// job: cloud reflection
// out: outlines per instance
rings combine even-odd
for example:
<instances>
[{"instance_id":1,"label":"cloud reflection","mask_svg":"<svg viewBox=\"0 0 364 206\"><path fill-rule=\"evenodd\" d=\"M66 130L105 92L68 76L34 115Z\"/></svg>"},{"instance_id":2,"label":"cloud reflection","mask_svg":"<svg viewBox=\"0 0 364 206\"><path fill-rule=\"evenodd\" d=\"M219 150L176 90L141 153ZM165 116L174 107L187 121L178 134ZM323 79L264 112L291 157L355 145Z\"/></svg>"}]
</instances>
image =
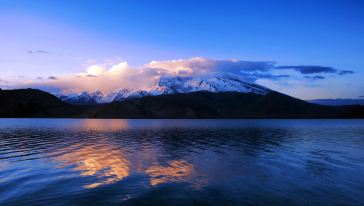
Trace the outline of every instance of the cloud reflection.
<instances>
[{"instance_id":1,"label":"cloud reflection","mask_svg":"<svg viewBox=\"0 0 364 206\"><path fill-rule=\"evenodd\" d=\"M62 168L71 165L75 165L74 170L80 172L80 176L84 177L89 176L97 176L96 182L86 185L85 188L94 188L103 185L114 183L127 177L130 173L130 163L121 149L117 149L113 145L109 144L98 144L83 146L78 144L73 146L70 148L66 148L67 153L64 154L56 158L58 162L59 161L63 163Z\"/></svg>"},{"instance_id":2,"label":"cloud reflection","mask_svg":"<svg viewBox=\"0 0 364 206\"><path fill-rule=\"evenodd\" d=\"M133 127L125 120L97 120L90 119L83 120L73 126L83 131L81 139L76 140L75 144L59 149L55 158L61 168L67 168L71 167L73 171L75 171L82 177L89 177L91 182L83 187L88 189L115 183L124 179L133 173L143 176L147 175L150 186L155 186L166 183L173 183L192 180L195 168L193 164L181 159L169 159L165 160L157 158L161 151L154 147L145 147L141 146L138 151L134 151L127 142L122 141L122 146L119 146L118 139L109 139L105 131L115 131L128 132L127 128ZM131 148L133 155L128 155Z\"/></svg>"},{"instance_id":3,"label":"cloud reflection","mask_svg":"<svg viewBox=\"0 0 364 206\"><path fill-rule=\"evenodd\" d=\"M168 162L167 166L162 166L156 159L143 156L138 156L134 163L129 159L127 157L121 148L117 148L110 144L103 143L103 144L84 145L78 144L72 146L64 149L65 153L57 157L56 156L56 161L61 162L60 167L65 168L65 167L74 166L73 170L79 172L80 177L96 177L93 183L83 186L88 189L95 188L104 185L115 183L127 177L132 173L147 174L150 179L150 185L154 186L165 183L174 183L188 180L194 172L194 165L183 160L172 160ZM143 161L143 165L137 164ZM137 170L132 171L132 167ZM143 157L146 159L138 159Z\"/></svg>"},{"instance_id":4,"label":"cloud reflection","mask_svg":"<svg viewBox=\"0 0 364 206\"><path fill-rule=\"evenodd\" d=\"M121 131L126 129L129 127L128 122L127 120L106 120L90 119L86 119L81 121L74 127L76 127L82 130L93 131L108 132Z\"/></svg>"},{"instance_id":5,"label":"cloud reflection","mask_svg":"<svg viewBox=\"0 0 364 206\"><path fill-rule=\"evenodd\" d=\"M194 169L193 165L182 160L174 160L169 162L168 166L165 167L160 165L155 165L148 168L145 172L147 174L151 177L150 181L150 185L155 186L159 184L166 183L170 183L175 182L182 181L188 177L193 173Z\"/></svg>"}]
</instances>

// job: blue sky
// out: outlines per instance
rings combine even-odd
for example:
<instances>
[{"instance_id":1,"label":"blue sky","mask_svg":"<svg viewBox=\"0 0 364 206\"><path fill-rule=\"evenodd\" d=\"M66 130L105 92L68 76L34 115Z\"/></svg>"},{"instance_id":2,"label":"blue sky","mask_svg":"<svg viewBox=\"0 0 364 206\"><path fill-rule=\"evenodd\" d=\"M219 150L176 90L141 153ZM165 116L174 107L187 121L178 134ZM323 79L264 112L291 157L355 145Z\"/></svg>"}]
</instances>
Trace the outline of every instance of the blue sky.
<instances>
[{"instance_id":1,"label":"blue sky","mask_svg":"<svg viewBox=\"0 0 364 206\"><path fill-rule=\"evenodd\" d=\"M14 82L27 82L40 77L59 76L85 71L91 65L102 65L106 68L124 61L131 67L138 68L154 60L189 59L195 57L202 57L214 60L234 60L274 62L276 68L289 66L293 69L275 69L270 71L276 75L289 75L289 78L258 78L256 82L293 96L306 99L317 98L356 98L364 94L364 1L334 1L295 0L289 1L272 0L258 1L99 1L64 0L60 1L40 0L27 1L23 0L0 0L0 86ZM339 72L322 72L308 74L297 70L297 66L316 66L332 68ZM340 76L339 71L352 71Z\"/></svg>"}]
</instances>

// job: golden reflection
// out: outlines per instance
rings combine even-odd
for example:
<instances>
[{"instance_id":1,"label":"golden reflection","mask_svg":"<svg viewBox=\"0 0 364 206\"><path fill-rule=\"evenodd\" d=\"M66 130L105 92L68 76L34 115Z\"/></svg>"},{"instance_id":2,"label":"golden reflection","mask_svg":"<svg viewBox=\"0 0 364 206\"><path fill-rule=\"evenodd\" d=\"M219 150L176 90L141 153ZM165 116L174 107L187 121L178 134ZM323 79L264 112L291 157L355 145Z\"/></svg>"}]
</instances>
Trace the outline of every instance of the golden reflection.
<instances>
[{"instance_id":1,"label":"golden reflection","mask_svg":"<svg viewBox=\"0 0 364 206\"><path fill-rule=\"evenodd\" d=\"M80 122L76 127L84 130L88 130L105 131L109 132L110 131L117 131L124 130L128 128L128 121L126 120L122 120L120 119L116 120L94 119L87 119L80 121Z\"/></svg>"},{"instance_id":2,"label":"golden reflection","mask_svg":"<svg viewBox=\"0 0 364 206\"><path fill-rule=\"evenodd\" d=\"M120 150L120 148L116 149L112 145L108 144L96 144L87 146L77 145L73 145L72 148L65 149L67 153L57 157L57 161L63 162L63 166L76 165L74 170L79 171L81 176L92 176L96 175L99 181L85 186L85 188L94 188L99 186L116 182L126 177L130 174L130 164L128 160L125 156Z\"/></svg>"},{"instance_id":3,"label":"golden reflection","mask_svg":"<svg viewBox=\"0 0 364 206\"><path fill-rule=\"evenodd\" d=\"M169 162L168 166L164 167L160 165L156 165L152 166L145 170L145 173L149 175L151 178L149 183L153 186L159 185L158 184L175 182L184 180L185 179L192 174L193 170L193 165L182 160L178 161L179 160L174 160Z\"/></svg>"},{"instance_id":4,"label":"golden reflection","mask_svg":"<svg viewBox=\"0 0 364 206\"><path fill-rule=\"evenodd\" d=\"M131 153L134 155L127 156L124 149L116 146L104 139L94 142L85 141L62 149L63 150L56 152L63 152L54 159L61 164L57 166L64 167L68 167L72 166L73 170L77 171L81 177L94 177L91 183L84 186L85 188L89 189L98 187L104 185L115 183L127 177L132 173L145 174L149 176L149 183L151 186L155 186L166 183L173 183L185 181L192 181L194 178L195 170L194 165L183 160L171 160L165 165L160 164L157 157L159 153L158 149L154 148L141 147L138 151L135 150ZM200 184L205 185L200 181L195 181L191 183L198 188Z\"/></svg>"}]
</instances>

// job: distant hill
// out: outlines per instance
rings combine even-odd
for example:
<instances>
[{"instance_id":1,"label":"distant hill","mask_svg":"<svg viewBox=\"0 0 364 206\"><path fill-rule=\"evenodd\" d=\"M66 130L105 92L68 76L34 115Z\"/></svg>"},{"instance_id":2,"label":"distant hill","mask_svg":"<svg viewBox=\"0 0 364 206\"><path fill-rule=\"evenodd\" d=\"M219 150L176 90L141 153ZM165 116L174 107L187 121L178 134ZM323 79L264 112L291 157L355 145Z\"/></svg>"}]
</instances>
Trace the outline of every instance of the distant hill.
<instances>
[{"instance_id":1,"label":"distant hill","mask_svg":"<svg viewBox=\"0 0 364 206\"><path fill-rule=\"evenodd\" d=\"M198 118L345 118L364 117L364 107L354 106L331 107L308 103L304 101L276 92L271 92L265 95L250 93L226 92L219 93L205 92L192 92L194 93L164 95L156 96L149 96L139 99L135 99L123 102L116 102L95 107L91 110L89 110L87 115L100 118Z\"/></svg>"},{"instance_id":2,"label":"distant hill","mask_svg":"<svg viewBox=\"0 0 364 206\"><path fill-rule=\"evenodd\" d=\"M80 113L83 108L78 107L69 105L61 101L56 97L46 92L40 90L32 89L6 90L0 90L0 117L69 117L74 116Z\"/></svg>"},{"instance_id":3,"label":"distant hill","mask_svg":"<svg viewBox=\"0 0 364 206\"><path fill-rule=\"evenodd\" d=\"M23 90L0 90L0 117L65 117L88 118L364 118L364 106L340 106L336 107L313 104L273 91L266 94L231 92L221 92L215 93L202 91L178 94L168 94L156 96L148 96L141 98L128 100L121 102L117 102L88 106L77 106L68 104L63 102L56 97L46 92L32 89L25 89Z\"/></svg>"},{"instance_id":4,"label":"distant hill","mask_svg":"<svg viewBox=\"0 0 364 206\"><path fill-rule=\"evenodd\" d=\"M326 105L334 106L351 105L364 105L364 99L315 99L313 100L307 100L308 102L317 104Z\"/></svg>"}]
</instances>

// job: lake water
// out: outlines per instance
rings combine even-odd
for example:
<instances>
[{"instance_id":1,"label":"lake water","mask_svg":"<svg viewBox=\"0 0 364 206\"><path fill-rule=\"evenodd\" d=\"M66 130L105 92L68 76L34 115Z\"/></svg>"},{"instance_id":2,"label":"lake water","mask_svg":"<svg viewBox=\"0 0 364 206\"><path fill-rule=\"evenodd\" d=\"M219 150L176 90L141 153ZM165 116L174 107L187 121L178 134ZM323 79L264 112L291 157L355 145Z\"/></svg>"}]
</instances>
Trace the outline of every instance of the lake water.
<instances>
[{"instance_id":1,"label":"lake water","mask_svg":"<svg viewBox=\"0 0 364 206\"><path fill-rule=\"evenodd\" d=\"M244 204L267 205L364 205L364 120L94 120L62 119L0 119L0 205L220 205L240 205Z\"/></svg>"}]
</instances>

